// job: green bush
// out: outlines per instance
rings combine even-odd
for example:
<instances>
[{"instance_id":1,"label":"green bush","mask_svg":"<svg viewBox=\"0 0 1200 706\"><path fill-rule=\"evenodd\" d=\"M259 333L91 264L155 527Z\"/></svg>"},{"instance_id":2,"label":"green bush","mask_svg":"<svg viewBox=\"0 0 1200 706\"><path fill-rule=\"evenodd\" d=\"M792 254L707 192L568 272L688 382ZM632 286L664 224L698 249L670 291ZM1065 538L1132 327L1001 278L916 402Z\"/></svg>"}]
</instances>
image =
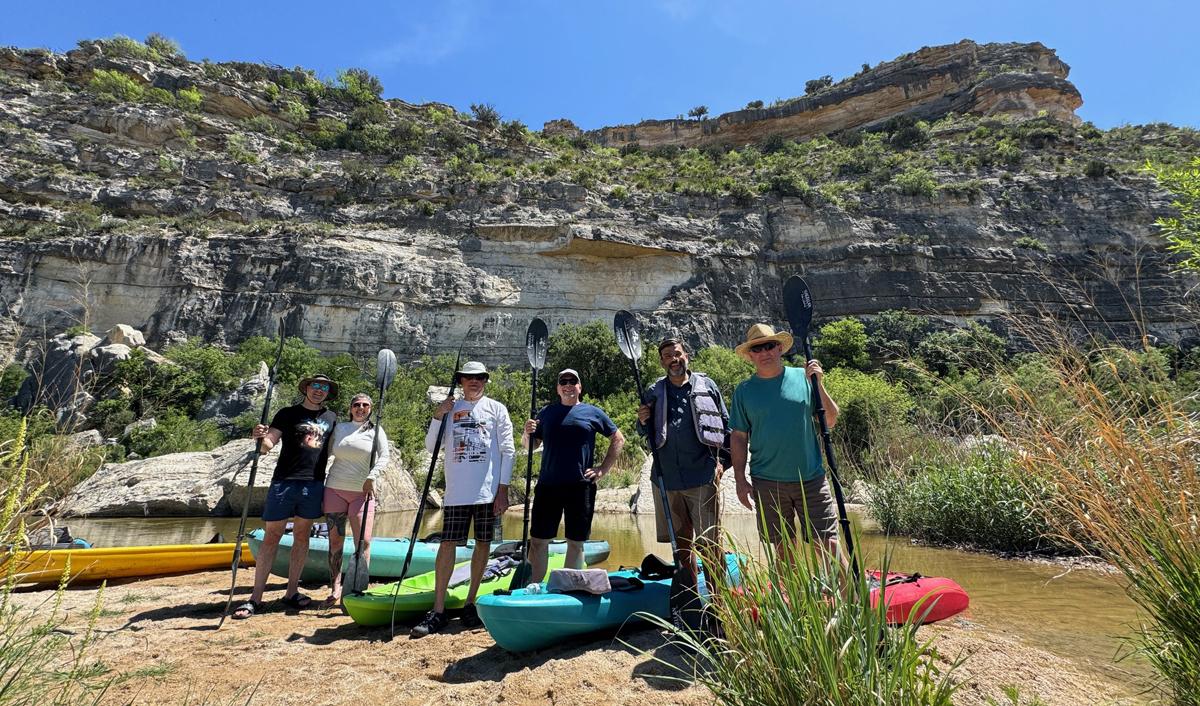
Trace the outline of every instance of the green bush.
<instances>
[{"instance_id":1,"label":"green bush","mask_svg":"<svg viewBox=\"0 0 1200 706\"><path fill-rule=\"evenodd\" d=\"M1014 240L1013 245L1015 248L1037 250L1043 252L1048 251L1048 247L1036 238L1026 236L1022 236Z\"/></svg>"},{"instance_id":2,"label":"green bush","mask_svg":"<svg viewBox=\"0 0 1200 706\"><path fill-rule=\"evenodd\" d=\"M755 374L755 369L752 363L739 357L731 349L714 346L702 350L691 355L689 368L709 376L722 392L728 404L737 385Z\"/></svg>"},{"instance_id":3,"label":"green bush","mask_svg":"<svg viewBox=\"0 0 1200 706\"><path fill-rule=\"evenodd\" d=\"M474 116L475 120L489 130L493 129L500 123L500 115L493 104L489 103L482 103L480 104L471 104L470 109Z\"/></svg>"},{"instance_id":4,"label":"green bush","mask_svg":"<svg viewBox=\"0 0 1200 706\"><path fill-rule=\"evenodd\" d=\"M785 151L791 145L795 144L792 140L788 139L785 132L777 131L771 133L760 142L757 148L762 154L767 155Z\"/></svg>"},{"instance_id":5,"label":"green bush","mask_svg":"<svg viewBox=\"0 0 1200 706\"><path fill-rule=\"evenodd\" d=\"M1101 160L1097 160L1093 159L1088 161L1084 170L1085 175L1093 179L1100 179L1106 176L1109 170L1109 165L1105 162Z\"/></svg>"},{"instance_id":6,"label":"green bush","mask_svg":"<svg viewBox=\"0 0 1200 706\"><path fill-rule=\"evenodd\" d=\"M198 90L193 87L178 90L177 97L177 105L186 112L195 112L199 110L202 101L202 97Z\"/></svg>"},{"instance_id":7,"label":"green bush","mask_svg":"<svg viewBox=\"0 0 1200 706\"><path fill-rule=\"evenodd\" d=\"M156 32L149 35L144 42L146 46L159 54L160 56L169 58L174 57L185 58L179 44L175 40L164 37L162 34Z\"/></svg>"},{"instance_id":8,"label":"green bush","mask_svg":"<svg viewBox=\"0 0 1200 706\"><path fill-rule=\"evenodd\" d=\"M824 88L830 87L833 83L832 77L830 75L826 75L819 78L806 81L805 86L805 95L811 95L817 93Z\"/></svg>"},{"instance_id":9,"label":"green bush","mask_svg":"<svg viewBox=\"0 0 1200 706\"><path fill-rule=\"evenodd\" d=\"M264 96L267 101L274 103L279 98L280 92L280 87L274 83L269 83L264 90Z\"/></svg>"},{"instance_id":10,"label":"green bush","mask_svg":"<svg viewBox=\"0 0 1200 706\"><path fill-rule=\"evenodd\" d=\"M170 106L174 106L176 102L175 96L168 91L154 87L145 90L143 99L149 103L155 103Z\"/></svg>"},{"instance_id":11,"label":"green bush","mask_svg":"<svg viewBox=\"0 0 1200 706\"><path fill-rule=\"evenodd\" d=\"M997 145L993 153L994 159L1003 164L1010 166L1019 166L1023 160L1023 153L1020 146L1016 142L1010 138L1003 138Z\"/></svg>"},{"instance_id":12,"label":"green bush","mask_svg":"<svg viewBox=\"0 0 1200 706\"><path fill-rule=\"evenodd\" d=\"M865 332L865 324L854 318L846 318L821 326L813 346L814 355L826 369L845 368L864 370L869 367L870 361L867 351L868 338Z\"/></svg>"},{"instance_id":13,"label":"green bush","mask_svg":"<svg viewBox=\"0 0 1200 706\"><path fill-rule=\"evenodd\" d=\"M520 121L515 119L501 124L499 131L499 136L511 145L518 145L523 144L528 140L529 132L525 124Z\"/></svg>"},{"instance_id":14,"label":"green bush","mask_svg":"<svg viewBox=\"0 0 1200 706\"><path fill-rule=\"evenodd\" d=\"M174 410L169 410L157 419L157 425L152 429L133 429L127 443L129 450L145 457L174 453L210 450L225 443L228 439L212 420L197 422L185 415Z\"/></svg>"},{"instance_id":15,"label":"green bush","mask_svg":"<svg viewBox=\"0 0 1200 706\"><path fill-rule=\"evenodd\" d=\"M610 322L597 320L584 325L563 325L549 336L547 354L547 369L553 371L569 368L577 369L581 378L584 399L597 400L634 389L634 382L630 364L620 351ZM644 341L647 354L643 355L641 367L645 385L662 374L658 361L657 350ZM551 386L541 388L543 403L558 401L556 390Z\"/></svg>"},{"instance_id":16,"label":"green bush","mask_svg":"<svg viewBox=\"0 0 1200 706\"><path fill-rule=\"evenodd\" d=\"M849 368L835 368L824 375L823 384L841 412L832 431L833 439L842 447L849 451L852 459L859 460L875 446L883 444L901 432L914 403L901 384L891 384L880 377L863 373Z\"/></svg>"},{"instance_id":17,"label":"green bush","mask_svg":"<svg viewBox=\"0 0 1200 706\"><path fill-rule=\"evenodd\" d=\"M938 184L933 174L926 169L914 167L910 167L900 174L895 176L893 180L899 187L902 193L909 196L924 196L931 199L936 193Z\"/></svg>"},{"instance_id":18,"label":"green bush","mask_svg":"<svg viewBox=\"0 0 1200 706\"><path fill-rule=\"evenodd\" d=\"M446 151L456 151L463 147L467 144L467 138L465 132L456 121L446 120L439 126L438 135L438 139Z\"/></svg>"},{"instance_id":19,"label":"green bush","mask_svg":"<svg viewBox=\"0 0 1200 706\"><path fill-rule=\"evenodd\" d=\"M393 144L390 132L386 126L377 124L367 124L357 128L351 127L338 134L335 139L336 147L365 154L389 154L393 152Z\"/></svg>"},{"instance_id":20,"label":"green bush","mask_svg":"<svg viewBox=\"0 0 1200 706\"><path fill-rule=\"evenodd\" d=\"M624 187L619 185L612 188L609 193L610 197L617 200L622 201L628 198L628 190Z\"/></svg>"},{"instance_id":21,"label":"green bush","mask_svg":"<svg viewBox=\"0 0 1200 706\"><path fill-rule=\"evenodd\" d=\"M1043 506L1054 490L1051 485L1023 475L1006 448L992 447L965 458L913 458L911 466L903 476L869 481L868 509L888 534L909 536L940 544L963 544L994 551L1032 551L1047 550L1057 553L1070 553L1065 541L1053 537L1049 525L1036 509Z\"/></svg>"},{"instance_id":22,"label":"green bush","mask_svg":"<svg viewBox=\"0 0 1200 706\"><path fill-rule=\"evenodd\" d=\"M293 101L286 101L280 113L282 118L289 122L297 125L306 121L309 119L309 110L303 105Z\"/></svg>"},{"instance_id":23,"label":"green bush","mask_svg":"<svg viewBox=\"0 0 1200 706\"><path fill-rule=\"evenodd\" d=\"M887 135L889 143L896 149L919 149L925 147L931 141L931 132L928 124L912 116L904 115L890 118L884 123L884 130Z\"/></svg>"},{"instance_id":24,"label":"green bush","mask_svg":"<svg viewBox=\"0 0 1200 706\"><path fill-rule=\"evenodd\" d=\"M352 104L361 106L379 101L384 89L379 79L363 69L357 68L336 71L336 82L337 94L339 98Z\"/></svg>"},{"instance_id":25,"label":"green bush","mask_svg":"<svg viewBox=\"0 0 1200 706\"><path fill-rule=\"evenodd\" d=\"M819 202L820 196L809 184L800 173L793 171L777 172L771 176L769 182L771 191L781 197L800 197L807 206L814 207Z\"/></svg>"},{"instance_id":26,"label":"green bush","mask_svg":"<svg viewBox=\"0 0 1200 706\"><path fill-rule=\"evenodd\" d=\"M99 97L117 101L136 102L142 100L144 93L143 87L131 77L119 71L113 70L95 69L87 87L90 92L95 94Z\"/></svg>"},{"instance_id":27,"label":"green bush","mask_svg":"<svg viewBox=\"0 0 1200 706\"><path fill-rule=\"evenodd\" d=\"M232 133L226 137L226 154L235 162L241 164L248 164L257 163L258 159L257 155L250 151L249 144L244 134L240 133Z\"/></svg>"},{"instance_id":28,"label":"green bush","mask_svg":"<svg viewBox=\"0 0 1200 706\"><path fill-rule=\"evenodd\" d=\"M946 375L971 369L982 371L990 371L1004 359L1007 341L992 332L985 326L972 320L966 328L958 329L952 333L941 331L928 335L917 348L915 352L927 369L939 375Z\"/></svg>"},{"instance_id":29,"label":"green bush","mask_svg":"<svg viewBox=\"0 0 1200 706\"><path fill-rule=\"evenodd\" d=\"M865 325L869 349L876 360L894 360L908 358L924 339L929 327L928 317L913 314L905 310L887 310L870 319Z\"/></svg>"}]
</instances>

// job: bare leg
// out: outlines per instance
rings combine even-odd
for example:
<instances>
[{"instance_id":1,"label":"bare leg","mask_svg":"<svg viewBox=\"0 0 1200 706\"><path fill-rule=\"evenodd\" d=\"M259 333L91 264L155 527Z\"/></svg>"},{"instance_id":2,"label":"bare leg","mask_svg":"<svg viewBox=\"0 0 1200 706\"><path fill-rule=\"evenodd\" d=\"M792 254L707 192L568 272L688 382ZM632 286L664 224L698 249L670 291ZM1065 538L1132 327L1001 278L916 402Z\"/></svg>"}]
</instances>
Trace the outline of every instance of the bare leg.
<instances>
[{"instance_id":1,"label":"bare leg","mask_svg":"<svg viewBox=\"0 0 1200 706\"><path fill-rule=\"evenodd\" d=\"M490 557L490 542L480 542L477 539L471 559L471 581L466 603L470 604L474 603L482 578Z\"/></svg>"},{"instance_id":2,"label":"bare leg","mask_svg":"<svg viewBox=\"0 0 1200 706\"><path fill-rule=\"evenodd\" d=\"M440 543L435 565L435 593L434 612L444 613L447 590L454 567L457 543L444 541Z\"/></svg>"},{"instance_id":3,"label":"bare leg","mask_svg":"<svg viewBox=\"0 0 1200 706\"><path fill-rule=\"evenodd\" d=\"M567 539L567 551L565 563L566 568L579 569L585 568L584 563L584 543L580 541L576 541Z\"/></svg>"},{"instance_id":4,"label":"bare leg","mask_svg":"<svg viewBox=\"0 0 1200 706\"><path fill-rule=\"evenodd\" d=\"M531 570L530 583L539 583L543 581L545 577L548 564L548 553L549 540L535 538L531 537L530 542L529 559Z\"/></svg>"},{"instance_id":5,"label":"bare leg","mask_svg":"<svg viewBox=\"0 0 1200 706\"><path fill-rule=\"evenodd\" d=\"M288 582L285 597L295 596L299 591L299 580L308 555L310 533L314 520L296 517L293 521L293 545L290 558Z\"/></svg>"},{"instance_id":6,"label":"bare leg","mask_svg":"<svg viewBox=\"0 0 1200 706\"><path fill-rule=\"evenodd\" d=\"M276 557L280 540L285 532L286 521L276 521L266 523L263 542L260 547L258 556L256 560L254 583L250 600L256 603L260 603L269 577L271 568Z\"/></svg>"},{"instance_id":7,"label":"bare leg","mask_svg":"<svg viewBox=\"0 0 1200 706\"><path fill-rule=\"evenodd\" d=\"M322 609L331 608L340 601L343 588L342 568L344 549L344 537L346 532L347 518L347 513L341 512L326 513L326 519L329 529L329 541L328 562L331 585L331 594L321 605Z\"/></svg>"}]
</instances>

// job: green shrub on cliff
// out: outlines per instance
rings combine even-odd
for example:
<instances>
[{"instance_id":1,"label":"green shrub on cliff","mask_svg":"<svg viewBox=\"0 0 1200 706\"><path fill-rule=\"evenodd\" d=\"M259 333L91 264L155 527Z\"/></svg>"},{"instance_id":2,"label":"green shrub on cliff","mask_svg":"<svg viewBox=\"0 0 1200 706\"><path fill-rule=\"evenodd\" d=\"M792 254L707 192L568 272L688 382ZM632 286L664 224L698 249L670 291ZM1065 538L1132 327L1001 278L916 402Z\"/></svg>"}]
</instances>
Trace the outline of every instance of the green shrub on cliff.
<instances>
[{"instance_id":1,"label":"green shrub on cliff","mask_svg":"<svg viewBox=\"0 0 1200 706\"><path fill-rule=\"evenodd\" d=\"M143 87L131 77L119 71L114 70L96 69L87 86L88 90L99 98L114 101L136 102L142 100L144 93Z\"/></svg>"},{"instance_id":2,"label":"green shrub on cliff","mask_svg":"<svg viewBox=\"0 0 1200 706\"><path fill-rule=\"evenodd\" d=\"M870 366L870 359L866 351L868 340L864 324L857 319L850 317L826 324L820 327L817 338L813 343L813 354L822 364L825 369L842 368L865 370Z\"/></svg>"},{"instance_id":3,"label":"green shrub on cliff","mask_svg":"<svg viewBox=\"0 0 1200 706\"><path fill-rule=\"evenodd\" d=\"M936 193L938 185L936 177L927 169L910 167L901 174L895 176L893 180L900 189L901 193L910 196L924 196L931 199Z\"/></svg>"}]
</instances>

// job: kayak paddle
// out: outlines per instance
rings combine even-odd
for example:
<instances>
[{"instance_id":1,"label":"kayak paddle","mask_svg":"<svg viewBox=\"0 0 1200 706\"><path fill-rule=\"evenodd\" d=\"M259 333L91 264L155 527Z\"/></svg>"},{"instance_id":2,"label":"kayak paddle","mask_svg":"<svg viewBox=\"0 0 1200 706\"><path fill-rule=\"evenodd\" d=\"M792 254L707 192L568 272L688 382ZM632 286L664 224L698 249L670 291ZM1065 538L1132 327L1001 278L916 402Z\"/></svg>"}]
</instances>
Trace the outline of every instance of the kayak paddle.
<instances>
[{"instance_id":1,"label":"kayak paddle","mask_svg":"<svg viewBox=\"0 0 1200 706\"><path fill-rule=\"evenodd\" d=\"M859 576L859 569L849 521L845 507L843 491L838 474L833 449L830 432L818 387L817 379L814 374L811 378L814 410L820 426L824 452L839 512L839 520L850 557L853 577ZM806 362L813 360L808 332L813 313L812 297L808 286L800 276L792 276L786 281L783 291L784 305L794 339L802 345Z\"/></svg>"},{"instance_id":2,"label":"kayak paddle","mask_svg":"<svg viewBox=\"0 0 1200 706\"><path fill-rule=\"evenodd\" d=\"M653 472L656 476L666 518L675 566L670 591L670 612L672 623L677 630L686 630L693 634L699 634L703 629L696 576L690 571L679 550L674 532L667 495L655 444L651 441L649 445L653 461ZM638 363L642 353L642 346L636 318L629 311L622 310L615 315L614 328L619 348L632 363L639 402L645 398Z\"/></svg>"},{"instance_id":3,"label":"kayak paddle","mask_svg":"<svg viewBox=\"0 0 1200 706\"><path fill-rule=\"evenodd\" d=\"M536 412L538 375L545 363L548 333L546 325L541 319L535 317L528 327L526 340L527 356L532 369L532 387L530 420L535 418ZM525 500L521 560L513 572L509 588L513 590L524 587L529 581L532 575L532 568L528 558L529 544L529 521L533 456L531 441L528 453L526 480L526 496Z\"/></svg>"},{"instance_id":4,"label":"kayak paddle","mask_svg":"<svg viewBox=\"0 0 1200 706\"><path fill-rule=\"evenodd\" d=\"M368 472L374 468L377 455L380 424L385 395L396 374L396 356L391 349L381 349L378 353L376 379L376 384L378 391L378 405L376 409L375 426L368 468ZM375 498L373 494L365 499L361 526L358 534L356 551L349 560L346 566L343 588L356 592L364 592L369 585L369 571L368 562L363 560L364 538L371 501Z\"/></svg>"},{"instance_id":5,"label":"kayak paddle","mask_svg":"<svg viewBox=\"0 0 1200 706\"><path fill-rule=\"evenodd\" d=\"M391 626L388 640L394 639L395 615L395 608L401 584L405 578L411 562L418 537L421 523L439 453L442 445L447 424L447 417L452 414L452 409L441 420L432 453L429 467L423 490L419 499L418 508L404 563L401 572L394 585L393 602L391 617ZM460 366L463 347L474 328L472 325L468 330L459 346L452 374L449 395L452 399L458 382L458 370Z\"/></svg>"},{"instance_id":6,"label":"kayak paddle","mask_svg":"<svg viewBox=\"0 0 1200 706\"><path fill-rule=\"evenodd\" d=\"M256 442L251 464L245 499L232 560L232 575L231 586L226 606L217 627L219 630L230 611L234 596L237 572L241 563L242 545L246 535L245 529L263 443L261 437ZM267 425L271 399L285 344L285 321L281 318L279 322L279 347L275 362L270 371L265 396L260 424Z\"/></svg>"}]
</instances>

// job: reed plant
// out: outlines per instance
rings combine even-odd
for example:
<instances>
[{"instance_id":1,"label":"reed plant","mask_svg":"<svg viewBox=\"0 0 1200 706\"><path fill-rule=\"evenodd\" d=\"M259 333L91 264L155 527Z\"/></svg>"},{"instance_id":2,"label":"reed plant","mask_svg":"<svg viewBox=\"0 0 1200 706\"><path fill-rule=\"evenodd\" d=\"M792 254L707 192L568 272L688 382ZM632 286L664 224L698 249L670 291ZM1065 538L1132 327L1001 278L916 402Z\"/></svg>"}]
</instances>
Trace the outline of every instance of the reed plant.
<instances>
[{"instance_id":1,"label":"reed plant","mask_svg":"<svg viewBox=\"0 0 1200 706\"><path fill-rule=\"evenodd\" d=\"M15 604L13 593L29 544L27 518L43 500L48 483L32 484L26 440L26 424L18 425L15 436L0 456L0 484L4 486L3 508L0 512L0 569L4 578L0 588L0 706L95 703L103 696L106 683L98 680L106 670L101 663L88 661L89 649L95 635L95 626L101 612L103 588L98 592L83 635L77 641L62 630L67 617L61 607L70 572L69 561L57 591L36 609Z\"/></svg>"},{"instance_id":2,"label":"reed plant","mask_svg":"<svg viewBox=\"0 0 1200 706\"><path fill-rule=\"evenodd\" d=\"M1144 364L1148 352L1096 346L1089 352L1069 344L1061 332L1037 331L1029 338L1044 349L1045 360L1052 361L1057 381L1056 395L1070 402L1071 415L1052 420L1041 414L1042 399L1009 380L1012 414L1003 429L1019 452L1016 456L1030 482L1052 484L1054 490L1043 498L1038 507L1054 531L1083 548L1094 549L1119 568L1127 581L1127 591L1144 612L1131 644L1151 663L1161 678L1159 685L1178 704L1200 706L1200 418L1187 412L1193 402L1188 395L1168 389Z\"/></svg>"},{"instance_id":3,"label":"reed plant","mask_svg":"<svg viewBox=\"0 0 1200 706\"><path fill-rule=\"evenodd\" d=\"M719 586L710 604L723 628L723 637L698 636L664 621L658 621L685 652L695 656L695 680L710 690L720 705L785 704L797 706L948 706L957 687L952 676L963 660L946 660L917 632L923 610L916 608L907 624L889 627L884 602L872 606L870 577L864 572L855 577L838 565L833 565L809 543L782 560L768 549L766 562L745 558L739 562L739 587ZM691 671L679 678L693 678Z\"/></svg>"}]
</instances>

